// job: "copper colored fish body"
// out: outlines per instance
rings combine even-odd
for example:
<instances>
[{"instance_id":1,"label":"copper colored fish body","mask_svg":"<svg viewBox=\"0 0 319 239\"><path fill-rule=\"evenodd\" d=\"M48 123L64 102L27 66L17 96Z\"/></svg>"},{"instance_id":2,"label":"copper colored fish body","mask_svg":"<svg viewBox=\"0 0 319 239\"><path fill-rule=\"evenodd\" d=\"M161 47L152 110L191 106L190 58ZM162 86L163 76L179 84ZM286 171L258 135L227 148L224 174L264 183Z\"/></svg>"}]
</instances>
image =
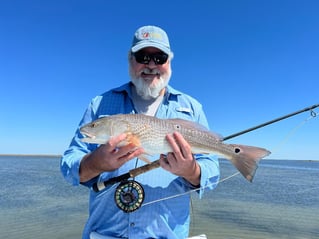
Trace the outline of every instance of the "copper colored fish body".
<instances>
[{"instance_id":1,"label":"copper colored fish body","mask_svg":"<svg viewBox=\"0 0 319 239\"><path fill-rule=\"evenodd\" d=\"M229 144L223 143L222 138L198 124L193 122L181 119L161 119L140 114L119 114L100 118L80 128L80 132L85 136L82 140L83 142L100 144L104 144L112 137L124 133L128 134L125 144L132 143L138 147L142 147L147 155L164 154L173 151L166 139L166 135L175 132L179 132L190 145L194 154L214 154L221 155L230 160L233 164L247 180L252 181L257 167L258 161L262 158L267 156L271 153L266 149L252 146Z\"/></svg>"}]
</instances>

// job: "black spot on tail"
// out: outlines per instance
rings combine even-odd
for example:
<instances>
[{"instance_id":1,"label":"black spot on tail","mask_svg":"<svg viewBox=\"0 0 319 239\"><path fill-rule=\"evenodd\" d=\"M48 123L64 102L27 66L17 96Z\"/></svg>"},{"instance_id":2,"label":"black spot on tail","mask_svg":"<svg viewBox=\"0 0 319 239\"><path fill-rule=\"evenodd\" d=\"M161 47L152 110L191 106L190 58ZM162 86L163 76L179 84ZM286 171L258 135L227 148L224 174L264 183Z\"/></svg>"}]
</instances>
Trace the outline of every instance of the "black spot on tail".
<instances>
[{"instance_id":1,"label":"black spot on tail","mask_svg":"<svg viewBox=\"0 0 319 239\"><path fill-rule=\"evenodd\" d=\"M235 148L234 152L237 154L241 152L241 149L239 148Z\"/></svg>"}]
</instances>

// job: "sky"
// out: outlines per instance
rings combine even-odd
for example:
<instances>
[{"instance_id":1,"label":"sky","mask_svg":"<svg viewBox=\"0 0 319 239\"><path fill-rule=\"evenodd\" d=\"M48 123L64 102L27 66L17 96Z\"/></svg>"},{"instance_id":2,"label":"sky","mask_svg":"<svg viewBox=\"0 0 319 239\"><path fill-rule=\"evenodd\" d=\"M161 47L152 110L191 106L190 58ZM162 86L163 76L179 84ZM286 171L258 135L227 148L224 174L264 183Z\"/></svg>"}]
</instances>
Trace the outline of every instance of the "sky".
<instances>
[{"instance_id":1,"label":"sky","mask_svg":"<svg viewBox=\"0 0 319 239\"><path fill-rule=\"evenodd\" d=\"M62 154L66 150L82 116L91 99L95 96L129 81L127 55L135 30L142 25L157 25L168 33L173 53L171 86L199 100L202 104L212 131L227 136L260 124L319 103L318 91L319 87L319 2L315 0L197 0L179 1L165 0L154 2L149 1L61 0L0 1L0 98L1 106L0 129L0 154ZM224 142L253 145L269 149L272 153L268 158L278 159L319 160L319 117L311 117L309 111ZM318 107L313 113L319 113Z\"/></svg>"}]
</instances>

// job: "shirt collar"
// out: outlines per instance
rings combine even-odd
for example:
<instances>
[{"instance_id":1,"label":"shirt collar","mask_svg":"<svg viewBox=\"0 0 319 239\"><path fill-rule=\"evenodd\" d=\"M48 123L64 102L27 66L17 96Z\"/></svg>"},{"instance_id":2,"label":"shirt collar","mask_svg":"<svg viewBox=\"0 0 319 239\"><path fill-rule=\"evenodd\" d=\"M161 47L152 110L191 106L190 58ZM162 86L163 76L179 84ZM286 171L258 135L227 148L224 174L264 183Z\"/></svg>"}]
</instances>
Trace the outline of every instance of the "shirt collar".
<instances>
[{"instance_id":1,"label":"shirt collar","mask_svg":"<svg viewBox=\"0 0 319 239\"><path fill-rule=\"evenodd\" d=\"M130 82L128 83L126 83L120 86L113 89L112 90L113 92L120 93L126 93L131 99L131 85L132 83Z\"/></svg>"}]
</instances>

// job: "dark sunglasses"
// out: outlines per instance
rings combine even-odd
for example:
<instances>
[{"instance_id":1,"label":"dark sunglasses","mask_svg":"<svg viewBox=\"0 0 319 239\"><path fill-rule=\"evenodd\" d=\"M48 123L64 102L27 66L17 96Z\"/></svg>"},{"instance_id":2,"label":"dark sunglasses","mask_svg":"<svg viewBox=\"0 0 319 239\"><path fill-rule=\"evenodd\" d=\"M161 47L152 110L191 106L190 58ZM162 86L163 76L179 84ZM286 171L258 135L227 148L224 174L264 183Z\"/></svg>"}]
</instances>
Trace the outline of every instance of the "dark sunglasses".
<instances>
[{"instance_id":1,"label":"dark sunglasses","mask_svg":"<svg viewBox=\"0 0 319 239\"><path fill-rule=\"evenodd\" d=\"M156 65L161 65L166 63L168 59L168 54L162 52L154 53L148 53L141 51L139 51L131 54L135 55L134 56L137 62L141 64L149 64L149 63L152 59Z\"/></svg>"}]
</instances>

